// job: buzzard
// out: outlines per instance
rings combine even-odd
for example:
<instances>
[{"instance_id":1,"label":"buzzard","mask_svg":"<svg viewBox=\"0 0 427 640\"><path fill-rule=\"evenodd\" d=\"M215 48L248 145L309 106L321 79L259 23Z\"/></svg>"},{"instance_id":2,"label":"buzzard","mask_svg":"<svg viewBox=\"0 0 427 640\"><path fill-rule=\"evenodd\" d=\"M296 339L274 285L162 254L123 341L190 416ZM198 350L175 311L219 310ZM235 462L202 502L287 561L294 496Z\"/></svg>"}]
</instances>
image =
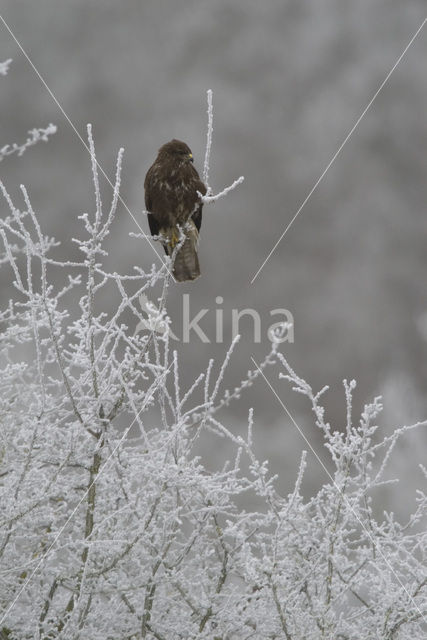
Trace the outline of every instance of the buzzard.
<instances>
[{"instance_id":1,"label":"buzzard","mask_svg":"<svg viewBox=\"0 0 427 640\"><path fill-rule=\"evenodd\" d=\"M200 270L197 252L198 237L202 219L202 205L198 193L205 194L206 188L193 165L193 155L187 144L174 138L159 149L157 158L146 174L144 185L146 209L149 213L148 218L151 234L163 236L163 244L166 255L171 256L180 239L180 226L185 234L185 240L176 253L173 268L173 274L176 280L180 282L196 279L200 274Z\"/></svg>"}]
</instances>

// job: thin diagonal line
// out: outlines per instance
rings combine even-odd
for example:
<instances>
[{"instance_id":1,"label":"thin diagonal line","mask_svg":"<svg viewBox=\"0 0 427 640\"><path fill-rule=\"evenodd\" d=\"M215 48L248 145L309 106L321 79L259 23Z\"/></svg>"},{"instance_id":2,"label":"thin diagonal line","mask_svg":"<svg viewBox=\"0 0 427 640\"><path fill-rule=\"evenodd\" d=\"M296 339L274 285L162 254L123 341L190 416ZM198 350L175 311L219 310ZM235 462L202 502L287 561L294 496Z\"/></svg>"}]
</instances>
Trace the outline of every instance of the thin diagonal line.
<instances>
[{"instance_id":1,"label":"thin diagonal line","mask_svg":"<svg viewBox=\"0 0 427 640\"><path fill-rule=\"evenodd\" d=\"M329 478L334 484L337 491L341 493L341 491L336 484L327 468L321 459L318 455L305 435L277 393L265 375L258 365L254 358L251 355L251 359L261 375L271 390L294 425L297 429L311 451L318 461Z\"/></svg>"},{"instance_id":2,"label":"thin diagonal line","mask_svg":"<svg viewBox=\"0 0 427 640\"><path fill-rule=\"evenodd\" d=\"M421 24L381 84L375 93L334 155L295 214L273 247L270 252L253 277L250 284L253 283L272 255L288 231L328 172L353 134L368 111L371 107L382 90L423 28L427 20L427 16Z\"/></svg>"},{"instance_id":3,"label":"thin diagonal line","mask_svg":"<svg viewBox=\"0 0 427 640\"><path fill-rule=\"evenodd\" d=\"M96 477L88 487L80 500L46 551L42 556L36 566L19 591L12 602L7 609L0 621L0 625L5 621L9 613L15 605L21 595L25 590L44 560L46 559L60 537L73 518L78 509L88 494L92 486L96 483L106 467L108 463L118 449L131 428L147 405L148 401L152 398L155 391L164 380L170 369L173 363L156 379L148 390L146 396L146 400L128 427L124 432L118 443L105 461L103 465L100 469Z\"/></svg>"},{"instance_id":4,"label":"thin diagonal line","mask_svg":"<svg viewBox=\"0 0 427 640\"><path fill-rule=\"evenodd\" d=\"M88 146L76 127L67 114L61 104L32 60L23 47L21 43L1 14L0 15L0 19L32 68L57 106L68 123L90 156L92 155ZM149 243L154 252L163 264L165 264L161 256L157 251L131 211L119 193L118 199L121 203L145 238ZM96 164L99 170L114 191L114 186L103 168L95 158Z\"/></svg>"},{"instance_id":5,"label":"thin diagonal line","mask_svg":"<svg viewBox=\"0 0 427 640\"><path fill-rule=\"evenodd\" d=\"M283 409L306 443L315 457L322 467L338 493L346 503L348 508L359 523L363 530L382 558L411 602L422 618L426 623L427 620L419 608L415 601L402 582L394 570L391 564L376 543L371 534L350 503L345 493L339 488L334 479L312 446L292 415L263 372L258 365L254 358L251 356L252 361L280 404Z\"/></svg>"}]
</instances>

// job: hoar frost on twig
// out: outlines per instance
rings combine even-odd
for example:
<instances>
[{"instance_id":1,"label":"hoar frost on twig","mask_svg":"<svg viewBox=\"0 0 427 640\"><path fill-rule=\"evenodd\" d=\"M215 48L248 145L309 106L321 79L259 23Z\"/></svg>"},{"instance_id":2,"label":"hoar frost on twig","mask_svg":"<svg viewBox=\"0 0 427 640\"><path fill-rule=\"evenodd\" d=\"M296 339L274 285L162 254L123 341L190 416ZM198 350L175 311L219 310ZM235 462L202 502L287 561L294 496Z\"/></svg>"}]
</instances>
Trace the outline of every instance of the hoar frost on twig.
<instances>
[{"instance_id":1,"label":"hoar frost on twig","mask_svg":"<svg viewBox=\"0 0 427 640\"><path fill-rule=\"evenodd\" d=\"M9 69L11 62L12 64L12 59L10 58L2 62L0 62L0 75L5 76L8 74Z\"/></svg>"},{"instance_id":2,"label":"hoar frost on twig","mask_svg":"<svg viewBox=\"0 0 427 640\"><path fill-rule=\"evenodd\" d=\"M210 159L212 142L213 126L213 102L212 100L213 94L212 90L208 90L207 93L208 111L207 109L208 117L207 137L203 173L203 181L207 190L205 195L198 193L202 202L206 204L214 203L219 199L227 195L231 191L244 182L244 176L241 176L237 179L229 186L225 188L215 196L212 189L209 184Z\"/></svg>"},{"instance_id":3,"label":"hoar frost on twig","mask_svg":"<svg viewBox=\"0 0 427 640\"><path fill-rule=\"evenodd\" d=\"M24 143L20 144L15 143L4 145L0 150L0 162L6 157L15 153L19 156L22 156L28 148L36 144L40 141L47 142L50 136L57 132L57 126L50 124L45 128L35 128L29 131L29 135Z\"/></svg>"},{"instance_id":4,"label":"hoar frost on twig","mask_svg":"<svg viewBox=\"0 0 427 640\"><path fill-rule=\"evenodd\" d=\"M50 136L56 133L57 127L50 123L46 128L34 128L28 132L29 135L24 143L20 144L15 143L7 144L0 148L0 162L8 156L15 154L22 156L28 148L36 144L40 141L47 142ZM8 59L0 63L0 75L7 76L12 59Z\"/></svg>"}]
</instances>

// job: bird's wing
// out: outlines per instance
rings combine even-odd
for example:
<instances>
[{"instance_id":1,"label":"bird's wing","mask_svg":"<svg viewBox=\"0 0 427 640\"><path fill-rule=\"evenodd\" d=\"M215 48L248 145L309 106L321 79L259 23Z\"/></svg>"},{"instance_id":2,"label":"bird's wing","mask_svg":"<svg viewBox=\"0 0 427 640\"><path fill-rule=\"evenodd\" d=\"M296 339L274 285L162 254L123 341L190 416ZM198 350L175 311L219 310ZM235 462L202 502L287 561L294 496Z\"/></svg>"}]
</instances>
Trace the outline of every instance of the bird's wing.
<instances>
[{"instance_id":1,"label":"bird's wing","mask_svg":"<svg viewBox=\"0 0 427 640\"><path fill-rule=\"evenodd\" d=\"M206 187L201 180L199 175L196 169L194 167L195 181L195 190L203 195L205 195L207 191ZM203 204L200 204L196 210L192 217L198 232L200 231L202 219L202 214Z\"/></svg>"},{"instance_id":2,"label":"bird's wing","mask_svg":"<svg viewBox=\"0 0 427 640\"><path fill-rule=\"evenodd\" d=\"M151 235L159 235L159 226L157 222L156 218L152 211L153 203L153 187L152 183L153 165L148 171L146 175L144 183L145 195L145 205L148 212L148 221Z\"/></svg>"}]
</instances>

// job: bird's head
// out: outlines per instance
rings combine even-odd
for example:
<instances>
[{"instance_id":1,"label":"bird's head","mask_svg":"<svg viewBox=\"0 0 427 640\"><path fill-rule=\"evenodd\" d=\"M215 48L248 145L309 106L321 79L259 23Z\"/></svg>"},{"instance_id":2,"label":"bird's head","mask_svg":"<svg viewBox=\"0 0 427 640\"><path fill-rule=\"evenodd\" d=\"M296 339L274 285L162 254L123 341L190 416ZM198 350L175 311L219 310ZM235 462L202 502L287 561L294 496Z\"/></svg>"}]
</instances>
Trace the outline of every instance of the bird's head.
<instances>
[{"instance_id":1,"label":"bird's head","mask_svg":"<svg viewBox=\"0 0 427 640\"><path fill-rule=\"evenodd\" d=\"M187 144L177 139L174 139L169 142L165 144L159 149L158 156L159 159L171 161L181 164L185 164L193 162L193 155L190 149Z\"/></svg>"}]
</instances>

